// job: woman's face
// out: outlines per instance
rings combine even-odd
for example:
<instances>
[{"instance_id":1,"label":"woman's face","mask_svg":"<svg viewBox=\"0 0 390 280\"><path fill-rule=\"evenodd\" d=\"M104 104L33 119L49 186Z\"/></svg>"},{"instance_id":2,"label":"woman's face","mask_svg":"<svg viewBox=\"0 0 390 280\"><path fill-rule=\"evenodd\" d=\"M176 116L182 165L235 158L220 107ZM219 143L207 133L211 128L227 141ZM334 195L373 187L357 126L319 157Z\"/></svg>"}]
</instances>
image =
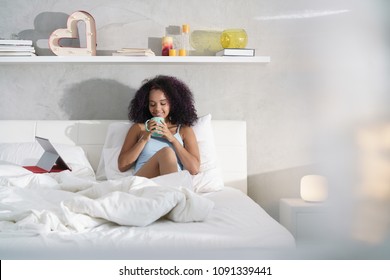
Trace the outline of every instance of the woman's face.
<instances>
[{"instance_id":1,"label":"woman's face","mask_svg":"<svg viewBox=\"0 0 390 280\"><path fill-rule=\"evenodd\" d=\"M150 112L153 117L163 117L165 120L168 116L170 111L170 105L163 91L162 91L158 89L153 89L150 91L149 98L149 110Z\"/></svg>"}]
</instances>

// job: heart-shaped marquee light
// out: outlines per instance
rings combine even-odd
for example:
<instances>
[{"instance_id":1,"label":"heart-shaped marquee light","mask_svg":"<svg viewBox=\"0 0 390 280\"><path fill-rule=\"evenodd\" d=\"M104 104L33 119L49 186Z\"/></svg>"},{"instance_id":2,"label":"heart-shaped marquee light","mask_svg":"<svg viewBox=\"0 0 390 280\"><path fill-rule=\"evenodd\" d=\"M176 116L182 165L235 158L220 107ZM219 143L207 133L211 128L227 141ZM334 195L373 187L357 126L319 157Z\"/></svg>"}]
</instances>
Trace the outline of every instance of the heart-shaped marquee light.
<instances>
[{"instance_id":1,"label":"heart-shaped marquee light","mask_svg":"<svg viewBox=\"0 0 390 280\"><path fill-rule=\"evenodd\" d=\"M84 11L77 11L70 15L67 21L67 29L58 29L54 31L51 35L49 39L49 46L53 53L54 53L58 56L96 56L96 27L94 18L88 13ZM66 38L75 39L79 38L80 35L78 31L78 22L81 21L85 23L86 48L65 47L60 45L60 40Z\"/></svg>"}]
</instances>

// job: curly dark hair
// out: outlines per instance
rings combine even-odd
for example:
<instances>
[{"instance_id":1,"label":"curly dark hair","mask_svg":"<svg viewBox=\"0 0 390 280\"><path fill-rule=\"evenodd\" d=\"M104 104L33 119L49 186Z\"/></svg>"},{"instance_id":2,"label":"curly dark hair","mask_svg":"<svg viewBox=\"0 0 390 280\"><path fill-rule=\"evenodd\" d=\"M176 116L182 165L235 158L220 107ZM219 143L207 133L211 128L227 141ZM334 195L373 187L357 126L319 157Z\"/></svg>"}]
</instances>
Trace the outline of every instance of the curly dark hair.
<instances>
[{"instance_id":1,"label":"curly dark hair","mask_svg":"<svg viewBox=\"0 0 390 280\"><path fill-rule=\"evenodd\" d=\"M143 123L152 116L149 110L149 94L151 90L155 89L163 91L170 105L170 112L168 118L172 124L192 126L197 120L197 112L195 108L193 95L190 89L185 83L174 77L170 76L160 75L145 81L143 85L139 88L134 97L131 101L128 108L128 116L129 120L138 123Z\"/></svg>"}]
</instances>

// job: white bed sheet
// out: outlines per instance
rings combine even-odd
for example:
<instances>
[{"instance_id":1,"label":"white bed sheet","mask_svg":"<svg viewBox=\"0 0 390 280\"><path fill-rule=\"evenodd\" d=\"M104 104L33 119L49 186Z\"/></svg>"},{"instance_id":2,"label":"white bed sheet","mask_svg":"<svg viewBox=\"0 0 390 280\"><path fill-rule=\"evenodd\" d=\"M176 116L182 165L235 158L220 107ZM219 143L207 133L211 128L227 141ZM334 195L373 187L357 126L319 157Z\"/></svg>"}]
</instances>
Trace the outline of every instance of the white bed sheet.
<instances>
[{"instance_id":1,"label":"white bed sheet","mask_svg":"<svg viewBox=\"0 0 390 280\"><path fill-rule=\"evenodd\" d=\"M18 187L7 185L3 181L0 188L0 213L2 217L0 225L0 250L2 259L25 258L122 258L153 257L170 257L179 252L185 257L191 257L196 252L208 252L218 250L233 250L246 248L252 250L289 249L295 246L294 239L288 231L266 213L260 206L239 190L225 186L221 191L199 194L195 194L196 198L200 198L210 202L202 205L200 210L212 205L212 209L199 221L178 222L165 216L145 226L121 226L117 224L99 219L92 219L84 215L76 221L85 221L83 226L68 228L56 219L62 219L62 214L51 215L41 215L40 210L49 210L53 213L62 213L61 202L81 196L77 193L63 190L54 186L59 179L58 174L50 180L33 180L33 185L31 179L42 175L27 175L21 171ZM16 206L21 197L27 201L22 210L39 207L39 222L32 221L36 216L15 224L6 219L7 213L18 214L16 209L12 209L13 199ZM90 190L96 182L92 182L88 177L73 181L67 176L61 176L67 178L61 186L72 186L69 190L77 190L74 185L79 185L81 189ZM30 187L34 185L40 186L44 181L46 188ZM29 188L23 189L23 182ZM4 174L6 169L2 168ZM192 193L189 189L185 191ZM189 200L187 196L187 205Z\"/></svg>"}]
</instances>

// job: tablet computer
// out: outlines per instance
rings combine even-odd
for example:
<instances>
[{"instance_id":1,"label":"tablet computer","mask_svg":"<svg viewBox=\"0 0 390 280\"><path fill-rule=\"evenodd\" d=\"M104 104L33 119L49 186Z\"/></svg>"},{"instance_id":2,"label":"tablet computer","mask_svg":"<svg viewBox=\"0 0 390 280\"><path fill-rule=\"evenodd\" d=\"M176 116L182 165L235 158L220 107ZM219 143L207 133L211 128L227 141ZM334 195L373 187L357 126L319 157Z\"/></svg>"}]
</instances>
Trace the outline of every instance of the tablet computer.
<instances>
[{"instance_id":1,"label":"tablet computer","mask_svg":"<svg viewBox=\"0 0 390 280\"><path fill-rule=\"evenodd\" d=\"M23 167L35 173L39 173L58 172L66 170L71 170L71 169L62 158L49 140L50 139L35 136L36 140L40 144L44 151L36 166L25 166Z\"/></svg>"}]
</instances>

